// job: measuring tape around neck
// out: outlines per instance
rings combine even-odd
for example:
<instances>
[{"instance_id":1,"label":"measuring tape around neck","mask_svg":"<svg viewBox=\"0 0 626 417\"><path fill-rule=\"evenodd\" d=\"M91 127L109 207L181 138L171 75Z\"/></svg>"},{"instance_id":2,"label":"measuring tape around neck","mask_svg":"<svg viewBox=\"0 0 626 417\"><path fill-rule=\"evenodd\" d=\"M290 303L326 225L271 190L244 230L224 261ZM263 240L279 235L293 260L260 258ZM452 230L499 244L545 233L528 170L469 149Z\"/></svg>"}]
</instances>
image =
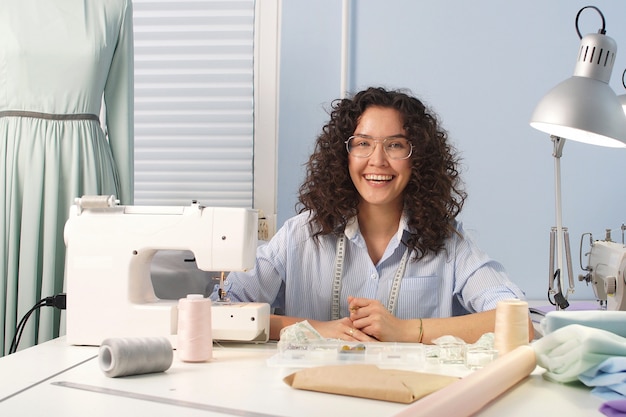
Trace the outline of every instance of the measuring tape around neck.
<instances>
[{"instance_id":1,"label":"measuring tape around neck","mask_svg":"<svg viewBox=\"0 0 626 417\"><path fill-rule=\"evenodd\" d=\"M333 283L332 288L331 320L338 320L340 317L340 307L341 285L343 274L343 268L345 256L345 242L346 238L345 234L341 234L337 240ZM404 275L408 259L408 247L404 253L394 277L388 299L387 306L387 310L392 314L394 314L401 281Z\"/></svg>"}]
</instances>

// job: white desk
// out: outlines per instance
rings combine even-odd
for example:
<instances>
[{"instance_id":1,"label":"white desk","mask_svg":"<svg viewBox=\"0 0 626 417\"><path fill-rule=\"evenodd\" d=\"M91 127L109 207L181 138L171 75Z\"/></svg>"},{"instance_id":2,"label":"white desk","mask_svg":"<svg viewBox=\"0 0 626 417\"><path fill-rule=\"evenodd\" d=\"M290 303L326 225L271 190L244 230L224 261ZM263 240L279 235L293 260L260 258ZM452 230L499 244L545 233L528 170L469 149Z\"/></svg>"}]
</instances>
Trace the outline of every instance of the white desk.
<instances>
[{"instance_id":1,"label":"white desk","mask_svg":"<svg viewBox=\"0 0 626 417\"><path fill-rule=\"evenodd\" d=\"M97 357L98 348L70 346L61 338L0 358L0 416L22 415L27 416L50 415L103 417L146 416L236 416L259 417L263 416L332 417L341 415L374 416L379 417L392 416L408 405L298 390L289 387L281 379L296 369L269 367L265 361L277 351L274 343L262 345L228 345L214 348L214 360L206 363L194 364L180 362L175 353L173 366L166 372L119 378L107 378L99 368ZM541 370L537 368L529 377L495 400L478 413L480 417L565 415L569 417L580 416L603 416L598 410L603 400L590 394L590 389L579 385L570 386L547 382L541 376Z\"/></svg>"}]
</instances>

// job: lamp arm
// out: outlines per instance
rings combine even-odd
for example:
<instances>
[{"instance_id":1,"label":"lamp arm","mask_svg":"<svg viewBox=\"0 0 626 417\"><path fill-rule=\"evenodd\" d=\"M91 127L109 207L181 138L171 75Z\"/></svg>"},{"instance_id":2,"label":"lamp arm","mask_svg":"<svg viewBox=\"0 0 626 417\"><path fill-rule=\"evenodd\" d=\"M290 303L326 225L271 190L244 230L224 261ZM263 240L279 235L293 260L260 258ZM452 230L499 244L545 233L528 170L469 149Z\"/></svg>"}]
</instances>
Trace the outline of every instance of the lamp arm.
<instances>
[{"instance_id":1,"label":"lamp arm","mask_svg":"<svg viewBox=\"0 0 626 417\"><path fill-rule=\"evenodd\" d=\"M562 151L565 143L565 139L555 135L551 135L550 138L552 141L554 146L552 155L556 158L561 158L562 154ZM560 182L559 184L559 195L560 193ZM560 177L560 173L559 171L559 175Z\"/></svg>"},{"instance_id":2,"label":"lamp arm","mask_svg":"<svg viewBox=\"0 0 626 417\"><path fill-rule=\"evenodd\" d=\"M571 267L571 259L569 243L569 236L567 230L563 228L562 221L560 161L562 155L562 151L565 143L565 139L554 135L550 135L554 146L553 151L555 174L555 202L556 224L555 232L556 236L553 243L551 236L551 266L553 263L553 258L554 242L556 245L556 256L557 266L556 270L550 279L558 279L558 291L554 291L552 281L549 288L551 293L555 294L554 298L558 308L565 308L569 305L567 302L567 296L573 292L574 285ZM566 256L569 276L569 286L568 290L564 292L564 252Z\"/></svg>"},{"instance_id":3,"label":"lamp arm","mask_svg":"<svg viewBox=\"0 0 626 417\"><path fill-rule=\"evenodd\" d=\"M565 227L563 227L564 233L565 254L566 260L566 264L568 272L568 278L569 286L566 294L565 295L566 300L569 294L573 294L575 292L575 288L573 272L572 266L571 253L570 243L568 229Z\"/></svg>"},{"instance_id":4,"label":"lamp arm","mask_svg":"<svg viewBox=\"0 0 626 417\"><path fill-rule=\"evenodd\" d=\"M562 222L561 189L561 176L560 161L562 154L562 150L566 139L551 134L551 140L553 141L554 149L553 148L555 183L555 203L556 225L556 256L557 266L556 270L559 280L559 290L561 293L564 287L563 282L563 248L564 236Z\"/></svg>"}]
</instances>

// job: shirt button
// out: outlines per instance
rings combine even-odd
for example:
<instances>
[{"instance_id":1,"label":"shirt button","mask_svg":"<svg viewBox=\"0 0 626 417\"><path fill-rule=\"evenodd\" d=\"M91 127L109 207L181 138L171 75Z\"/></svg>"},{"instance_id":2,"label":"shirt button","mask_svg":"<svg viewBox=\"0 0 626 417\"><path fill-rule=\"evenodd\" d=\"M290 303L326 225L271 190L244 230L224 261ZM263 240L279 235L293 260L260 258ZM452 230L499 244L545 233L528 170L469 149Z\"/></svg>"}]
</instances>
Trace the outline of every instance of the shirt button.
<instances>
[{"instance_id":1,"label":"shirt button","mask_svg":"<svg viewBox=\"0 0 626 417\"><path fill-rule=\"evenodd\" d=\"M371 277L371 279L376 280L378 277L378 275L376 274L372 274Z\"/></svg>"}]
</instances>

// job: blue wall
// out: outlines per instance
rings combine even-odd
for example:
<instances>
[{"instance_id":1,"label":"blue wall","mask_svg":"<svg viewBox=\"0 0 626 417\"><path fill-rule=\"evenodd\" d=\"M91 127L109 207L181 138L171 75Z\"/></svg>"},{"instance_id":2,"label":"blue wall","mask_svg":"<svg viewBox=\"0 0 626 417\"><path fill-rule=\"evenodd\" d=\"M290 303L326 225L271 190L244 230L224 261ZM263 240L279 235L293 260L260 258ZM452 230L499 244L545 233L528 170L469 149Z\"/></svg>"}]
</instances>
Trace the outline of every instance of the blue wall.
<instances>
[{"instance_id":1,"label":"blue wall","mask_svg":"<svg viewBox=\"0 0 626 417\"><path fill-rule=\"evenodd\" d=\"M579 42L574 23L577 11L590 3L576 0L528 0L513 2L494 0L446 0L436 1L394 0L352 0L349 91L354 92L371 85L410 89L437 112L463 158L464 179L470 196L460 218L483 248L494 258L502 262L514 280L526 291L528 298L545 300L548 282L549 250L549 230L554 224L554 160L549 136L530 127L528 122L535 105L548 90L573 74ZM294 213L298 187L304 176L303 165L327 116L326 111L331 101L340 95L341 0L282 0L279 133L278 226ZM563 207L563 224L569 228L575 279L582 271L578 262L581 233L592 232L595 238L603 238L605 228L618 229L625 220L626 194L623 165L626 160L626 149L609 149L567 141L561 163ZM618 44L617 58L610 84L617 94L626 94L621 80L626 64L626 1L598 0L593 3L605 15L607 32ZM597 31L601 25L600 16L591 8L582 13L579 26L583 34ZM573 299L593 299L593 289L578 281ZM621 239L619 232L614 232L614 240Z\"/></svg>"}]
</instances>

